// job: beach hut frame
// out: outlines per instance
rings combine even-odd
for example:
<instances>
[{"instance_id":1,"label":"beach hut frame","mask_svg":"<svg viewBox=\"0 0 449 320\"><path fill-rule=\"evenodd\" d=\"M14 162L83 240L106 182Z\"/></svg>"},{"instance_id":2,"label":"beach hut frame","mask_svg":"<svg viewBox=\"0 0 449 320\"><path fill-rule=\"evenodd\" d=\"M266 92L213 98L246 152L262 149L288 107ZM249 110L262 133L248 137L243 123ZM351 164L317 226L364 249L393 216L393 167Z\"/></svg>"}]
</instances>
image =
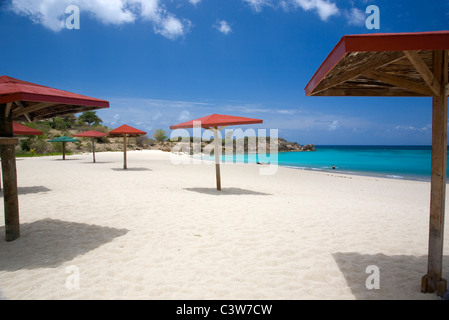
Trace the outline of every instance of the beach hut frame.
<instances>
[{"instance_id":1,"label":"beach hut frame","mask_svg":"<svg viewBox=\"0 0 449 320\"><path fill-rule=\"evenodd\" d=\"M5 224L5 237L6 241L12 241L20 237L19 206L18 200L17 173L15 155L15 147L18 143L19 139L14 137L13 128L13 120L20 121L28 121L51 118L58 116L83 112L103 108L109 108L109 102L104 100L89 97L40 85L16 79L6 76L0 76L0 153L3 178L3 189Z\"/></svg>"},{"instance_id":2,"label":"beach hut frame","mask_svg":"<svg viewBox=\"0 0 449 320\"><path fill-rule=\"evenodd\" d=\"M220 131L225 129L228 126L223 126L221 127L207 127L204 129L211 130L214 134L214 155L215 159L216 177L216 186L218 191L221 191L221 181L220 164L221 144L219 140L218 135Z\"/></svg>"},{"instance_id":3,"label":"beach hut frame","mask_svg":"<svg viewBox=\"0 0 449 320\"><path fill-rule=\"evenodd\" d=\"M447 162L448 97L449 91L448 77L449 31L438 31L436 32L357 35L343 37L311 79L305 89L307 96L365 96L432 97L432 158L428 260L428 269L421 281L421 292L426 293L436 292L441 296L447 291L447 280L443 278L443 255Z\"/></svg>"},{"instance_id":4,"label":"beach hut frame","mask_svg":"<svg viewBox=\"0 0 449 320\"><path fill-rule=\"evenodd\" d=\"M113 130L109 132L109 135L113 137L123 137L123 150L124 156L123 169L126 170L128 169L127 164L127 138L130 137L138 137L147 134L146 132L142 131L126 125L124 125L120 127Z\"/></svg>"},{"instance_id":5,"label":"beach hut frame","mask_svg":"<svg viewBox=\"0 0 449 320\"><path fill-rule=\"evenodd\" d=\"M61 142L62 144L62 152L63 160L66 160L66 143L69 142L79 142L80 140L64 136L57 138L47 141L50 142L54 143Z\"/></svg>"},{"instance_id":6,"label":"beach hut frame","mask_svg":"<svg viewBox=\"0 0 449 320\"><path fill-rule=\"evenodd\" d=\"M84 133L76 134L73 136L78 137L90 138L92 143L92 149L93 159L93 163L96 163L95 148L96 143L95 143L97 138L101 138L106 136L109 134L105 133L96 131L89 131Z\"/></svg>"},{"instance_id":7,"label":"beach hut frame","mask_svg":"<svg viewBox=\"0 0 449 320\"><path fill-rule=\"evenodd\" d=\"M201 127L207 130L211 130L214 134L214 151L216 174L216 186L218 191L222 191L221 184L220 161L221 148L221 144L218 138L219 131L220 131L232 125L237 125L258 124L263 123L263 120L231 116L225 115L214 114L209 116L208 116L176 125L170 127L170 129L180 129Z\"/></svg>"}]
</instances>

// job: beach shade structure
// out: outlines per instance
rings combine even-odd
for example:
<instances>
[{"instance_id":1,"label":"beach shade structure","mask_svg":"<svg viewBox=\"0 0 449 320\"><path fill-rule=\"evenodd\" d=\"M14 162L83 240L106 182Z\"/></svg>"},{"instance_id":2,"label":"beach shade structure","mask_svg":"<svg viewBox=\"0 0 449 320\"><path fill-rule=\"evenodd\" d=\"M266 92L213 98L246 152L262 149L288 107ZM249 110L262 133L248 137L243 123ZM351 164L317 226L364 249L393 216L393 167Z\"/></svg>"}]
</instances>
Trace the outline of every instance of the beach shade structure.
<instances>
[{"instance_id":1,"label":"beach shade structure","mask_svg":"<svg viewBox=\"0 0 449 320\"><path fill-rule=\"evenodd\" d=\"M93 131L89 131L82 133L73 135L75 136L73 137L80 137L91 138L92 144L93 159L93 163L96 163L95 152L95 139L107 136L108 134L103 132L95 131L91 130Z\"/></svg>"},{"instance_id":2,"label":"beach shade structure","mask_svg":"<svg viewBox=\"0 0 449 320\"><path fill-rule=\"evenodd\" d=\"M20 80L6 76L0 76L0 148L3 178L3 191L6 241L13 241L20 236L19 210L17 186L17 179L15 153L15 147L18 143L18 138L14 137L13 126L13 120L18 121L30 121L51 118L68 114L73 114L103 108L109 108L109 102L104 100L93 98L78 94Z\"/></svg>"},{"instance_id":3,"label":"beach shade structure","mask_svg":"<svg viewBox=\"0 0 449 320\"><path fill-rule=\"evenodd\" d=\"M449 31L437 31L435 32L356 35L344 36L321 65L305 88L306 96L344 96L431 97L433 106L431 187L430 212L430 226L428 254L428 270L421 282L421 292L437 292L441 297L447 290L447 281L442 276L446 186L448 106L448 77Z\"/></svg>"},{"instance_id":4,"label":"beach shade structure","mask_svg":"<svg viewBox=\"0 0 449 320\"><path fill-rule=\"evenodd\" d=\"M123 141L124 159L123 169L126 170L127 168L127 138L130 137L136 137L141 136L146 134L146 132L137 129L129 126L127 125L123 125L109 132L109 135L113 137L123 137Z\"/></svg>"},{"instance_id":5,"label":"beach shade structure","mask_svg":"<svg viewBox=\"0 0 449 320\"><path fill-rule=\"evenodd\" d=\"M71 142L80 142L80 140L73 138L65 136L60 136L62 137L55 138L47 141L47 142L56 143L62 143L62 150L63 158L61 159L65 160L66 159L65 155L66 151L66 143Z\"/></svg>"},{"instance_id":6,"label":"beach shade structure","mask_svg":"<svg viewBox=\"0 0 449 320\"><path fill-rule=\"evenodd\" d=\"M216 180L217 190L221 191L220 157L221 151L221 144L218 138L218 132L224 129L229 126L240 125L259 124L263 123L263 120L234 116L215 114L204 117L179 124L170 127L171 130L178 129L184 129L200 127L206 129L210 130L214 132L214 152L215 158L216 176Z\"/></svg>"}]
</instances>

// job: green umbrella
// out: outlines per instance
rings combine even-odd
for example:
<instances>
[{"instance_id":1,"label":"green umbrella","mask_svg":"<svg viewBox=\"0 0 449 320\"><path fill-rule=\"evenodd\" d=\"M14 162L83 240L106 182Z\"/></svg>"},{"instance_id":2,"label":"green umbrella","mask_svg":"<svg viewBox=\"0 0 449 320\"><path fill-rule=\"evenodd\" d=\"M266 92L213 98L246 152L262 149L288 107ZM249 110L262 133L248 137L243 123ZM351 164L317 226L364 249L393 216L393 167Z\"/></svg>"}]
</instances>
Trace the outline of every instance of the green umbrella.
<instances>
[{"instance_id":1,"label":"green umbrella","mask_svg":"<svg viewBox=\"0 0 449 320\"><path fill-rule=\"evenodd\" d=\"M65 144L68 142L80 142L80 140L73 138L65 136L63 136L53 139L47 141L50 142L60 142L62 143L63 159L64 161L65 159Z\"/></svg>"}]
</instances>

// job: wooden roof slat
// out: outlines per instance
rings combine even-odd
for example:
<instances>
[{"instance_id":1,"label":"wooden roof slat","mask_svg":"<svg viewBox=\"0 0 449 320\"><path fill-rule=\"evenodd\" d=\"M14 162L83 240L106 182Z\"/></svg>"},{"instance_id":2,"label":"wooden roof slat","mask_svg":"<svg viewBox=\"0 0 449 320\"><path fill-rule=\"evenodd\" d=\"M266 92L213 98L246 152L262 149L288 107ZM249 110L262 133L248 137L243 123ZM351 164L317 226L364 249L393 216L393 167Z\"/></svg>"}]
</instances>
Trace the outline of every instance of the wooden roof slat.
<instances>
[{"instance_id":1,"label":"wooden roof slat","mask_svg":"<svg viewBox=\"0 0 449 320\"><path fill-rule=\"evenodd\" d=\"M407 90L419 93L428 96L432 96L432 92L429 87L421 84L417 82L408 80L404 78L393 76L384 72L377 71L373 70L364 74L372 79L376 79L389 84L406 89Z\"/></svg>"},{"instance_id":2,"label":"wooden roof slat","mask_svg":"<svg viewBox=\"0 0 449 320\"><path fill-rule=\"evenodd\" d=\"M440 83L428 66L419 55L416 51L404 51L404 53L410 61L415 67L435 95L439 96L441 93L441 85Z\"/></svg>"},{"instance_id":3,"label":"wooden roof slat","mask_svg":"<svg viewBox=\"0 0 449 320\"><path fill-rule=\"evenodd\" d=\"M26 114L31 114L29 113L33 112L49 107L54 104L45 102L33 104L32 105L26 106L20 101L16 101L16 102L20 107L21 108L16 108L13 112L13 118L19 117Z\"/></svg>"},{"instance_id":4,"label":"wooden roof slat","mask_svg":"<svg viewBox=\"0 0 449 320\"><path fill-rule=\"evenodd\" d=\"M334 77L323 80L314 92L317 93L331 88L346 81L353 79L363 74L376 68L380 68L381 67L397 61L405 57L402 52L387 52L382 55L378 56L374 59L370 59L370 61L363 65L346 71Z\"/></svg>"}]
</instances>

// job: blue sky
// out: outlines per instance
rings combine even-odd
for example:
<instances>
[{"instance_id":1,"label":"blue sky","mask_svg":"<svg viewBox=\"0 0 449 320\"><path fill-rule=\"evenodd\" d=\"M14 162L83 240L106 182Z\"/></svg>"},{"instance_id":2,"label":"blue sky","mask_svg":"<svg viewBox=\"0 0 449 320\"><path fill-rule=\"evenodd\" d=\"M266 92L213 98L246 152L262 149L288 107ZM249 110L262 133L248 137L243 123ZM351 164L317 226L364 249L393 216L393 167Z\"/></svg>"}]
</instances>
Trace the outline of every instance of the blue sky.
<instances>
[{"instance_id":1,"label":"blue sky","mask_svg":"<svg viewBox=\"0 0 449 320\"><path fill-rule=\"evenodd\" d=\"M397 98L305 97L304 87L343 35L382 32L409 32L449 30L449 0L383 0L379 1L359 0L179 0L5 0L0 2L0 35L2 42L0 53L0 74L110 101L110 108L97 113L111 129L126 123L151 133L160 127L168 132L171 125L215 113L243 116L264 119L264 124L252 128L278 129L281 137L303 144L346 144L431 145L431 98ZM365 9L370 5L377 5L380 10L380 30L367 30ZM80 29L66 29L66 20L71 14L64 12L69 5L76 5L80 10Z\"/></svg>"}]
</instances>

